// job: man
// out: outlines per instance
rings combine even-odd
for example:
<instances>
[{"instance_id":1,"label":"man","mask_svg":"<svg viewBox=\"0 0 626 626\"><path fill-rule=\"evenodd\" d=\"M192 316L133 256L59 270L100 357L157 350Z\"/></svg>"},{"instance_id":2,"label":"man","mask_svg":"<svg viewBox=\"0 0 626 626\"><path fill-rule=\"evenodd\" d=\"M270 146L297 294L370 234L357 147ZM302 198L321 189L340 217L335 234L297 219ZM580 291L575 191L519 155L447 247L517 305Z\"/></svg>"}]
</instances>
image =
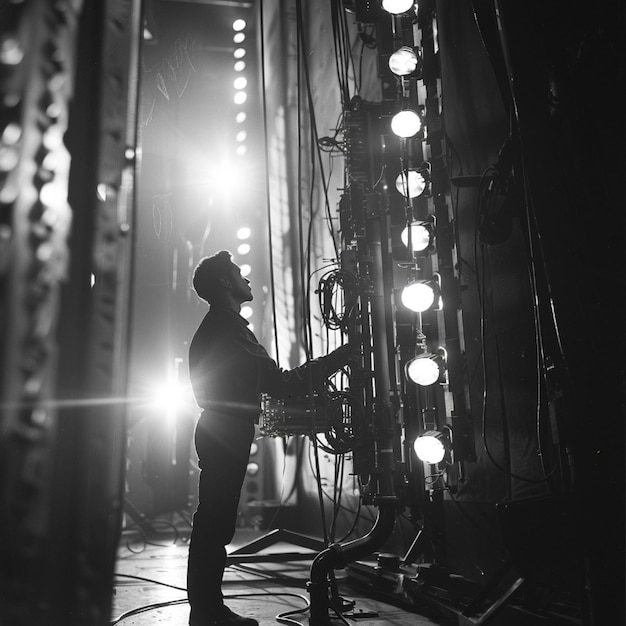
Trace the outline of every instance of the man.
<instances>
[{"instance_id":1,"label":"man","mask_svg":"<svg viewBox=\"0 0 626 626\"><path fill-rule=\"evenodd\" d=\"M201 260L194 271L193 286L198 296L211 306L194 335L189 350L190 376L195 399L203 410L196 426L195 443L201 471L199 481L199 503L194 516L189 552L187 579L191 626L258 626L257 620L237 615L224 605L221 584L226 561L226 547L234 536L238 504L260 408L260 393L264 392L277 399L304 395L320 385L326 377L347 363L354 352L346 345L326 356L292 370L282 371L257 340L240 313L241 304L253 299L249 281L243 277L228 251L222 251Z\"/></svg>"}]
</instances>

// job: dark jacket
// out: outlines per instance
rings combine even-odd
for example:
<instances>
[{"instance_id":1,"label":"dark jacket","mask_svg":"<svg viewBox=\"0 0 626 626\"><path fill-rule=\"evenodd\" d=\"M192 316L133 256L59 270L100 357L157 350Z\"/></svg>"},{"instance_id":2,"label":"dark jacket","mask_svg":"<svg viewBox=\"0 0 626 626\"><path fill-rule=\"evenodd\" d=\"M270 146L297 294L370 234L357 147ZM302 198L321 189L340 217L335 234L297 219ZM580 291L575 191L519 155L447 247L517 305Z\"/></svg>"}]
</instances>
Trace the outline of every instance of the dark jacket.
<instances>
[{"instance_id":1,"label":"dark jacket","mask_svg":"<svg viewBox=\"0 0 626 626\"><path fill-rule=\"evenodd\" d=\"M276 399L307 395L320 384L321 377L331 373L344 364L346 351L340 350L291 370L281 370L249 329L246 320L234 311L213 306L204 318L194 335L189 350L189 365L192 388L196 401L201 408L222 412L236 417L257 419L260 409L260 394L265 393Z\"/></svg>"}]
</instances>

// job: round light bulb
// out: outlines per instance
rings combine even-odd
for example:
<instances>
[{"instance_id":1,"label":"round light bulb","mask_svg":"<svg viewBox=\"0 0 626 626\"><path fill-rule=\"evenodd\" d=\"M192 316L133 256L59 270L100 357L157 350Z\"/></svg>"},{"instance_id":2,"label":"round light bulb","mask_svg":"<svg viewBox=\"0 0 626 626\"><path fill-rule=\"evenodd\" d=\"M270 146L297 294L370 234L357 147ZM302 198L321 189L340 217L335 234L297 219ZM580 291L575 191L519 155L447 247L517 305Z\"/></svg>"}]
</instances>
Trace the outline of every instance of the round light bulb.
<instances>
[{"instance_id":1,"label":"round light bulb","mask_svg":"<svg viewBox=\"0 0 626 626\"><path fill-rule=\"evenodd\" d=\"M236 235L238 239L243 240L248 239L251 235L251 229L248 227L242 227L240 228L239 228Z\"/></svg>"},{"instance_id":2,"label":"round light bulb","mask_svg":"<svg viewBox=\"0 0 626 626\"><path fill-rule=\"evenodd\" d=\"M414 5L414 0L383 0L382 5L383 9L392 14L396 15L405 13L411 9Z\"/></svg>"},{"instance_id":3,"label":"round light bulb","mask_svg":"<svg viewBox=\"0 0 626 626\"><path fill-rule=\"evenodd\" d=\"M419 358L419 356L408 363L406 372L409 379L413 382L422 386L428 386L433 384L439 379L440 373L438 364L430 358L426 357Z\"/></svg>"},{"instance_id":4,"label":"round light bulb","mask_svg":"<svg viewBox=\"0 0 626 626\"><path fill-rule=\"evenodd\" d=\"M431 235L428 229L422 222L414 222L410 225L411 241L412 250L417 252L427 249L431 241ZM409 228L407 225L401 233L401 240L405 246L409 247Z\"/></svg>"},{"instance_id":5,"label":"round light bulb","mask_svg":"<svg viewBox=\"0 0 626 626\"><path fill-rule=\"evenodd\" d=\"M424 191L426 187L426 181L422 173L413 169L411 170L403 170L397 177L395 183L397 189L402 195L406 196L408 191L408 197L413 198L420 196Z\"/></svg>"},{"instance_id":6,"label":"round light bulb","mask_svg":"<svg viewBox=\"0 0 626 626\"><path fill-rule=\"evenodd\" d=\"M232 27L234 31L241 31L245 29L246 27L246 21L243 19L237 19L233 22Z\"/></svg>"},{"instance_id":7,"label":"round light bulb","mask_svg":"<svg viewBox=\"0 0 626 626\"><path fill-rule=\"evenodd\" d=\"M445 456L445 447L440 438L433 435L424 435L417 438L414 443L414 450L419 459L427 463L436 464L442 461Z\"/></svg>"},{"instance_id":8,"label":"round light bulb","mask_svg":"<svg viewBox=\"0 0 626 626\"><path fill-rule=\"evenodd\" d=\"M434 302L435 298L435 293L433 289L429 284L422 282L415 282L405 287L402 291L401 296L401 300L404 306L415 312L423 312L430 308Z\"/></svg>"},{"instance_id":9,"label":"round light bulb","mask_svg":"<svg viewBox=\"0 0 626 626\"><path fill-rule=\"evenodd\" d=\"M389 58L389 69L395 74L399 76L405 76L414 72L418 65L418 59L417 55L413 49L405 46L403 46L393 53Z\"/></svg>"},{"instance_id":10,"label":"round light bulb","mask_svg":"<svg viewBox=\"0 0 626 626\"><path fill-rule=\"evenodd\" d=\"M415 111L409 109L401 111L394 115L391 121L391 129L397 136L405 138L412 137L420 131L422 123L420 118Z\"/></svg>"}]
</instances>

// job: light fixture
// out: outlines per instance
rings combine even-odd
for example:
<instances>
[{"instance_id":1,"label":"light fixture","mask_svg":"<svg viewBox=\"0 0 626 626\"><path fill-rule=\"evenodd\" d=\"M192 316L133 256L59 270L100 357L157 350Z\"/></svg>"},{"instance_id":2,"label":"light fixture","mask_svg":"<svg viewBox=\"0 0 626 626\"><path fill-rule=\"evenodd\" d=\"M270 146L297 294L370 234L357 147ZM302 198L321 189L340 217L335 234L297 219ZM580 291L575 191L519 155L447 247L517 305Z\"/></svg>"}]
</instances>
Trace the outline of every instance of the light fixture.
<instances>
[{"instance_id":1,"label":"light fixture","mask_svg":"<svg viewBox=\"0 0 626 626\"><path fill-rule=\"evenodd\" d=\"M245 34L242 32L236 32L234 36L233 37L233 42L237 44L238 44L242 43L245 39Z\"/></svg>"},{"instance_id":2,"label":"light fixture","mask_svg":"<svg viewBox=\"0 0 626 626\"><path fill-rule=\"evenodd\" d=\"M251 272L252 267L248 264L242 264L240 267L240 272L243 277L247 277Z\"/></svg>"},{"instance_id":3,"label":"light fixture","mask_svg":"<svg viewBox=\"0 0 626 626\"><path fill-rule=\"evenodd\" d=\"M433 307L437 309L441 309L441 291L437 276L430 280L422 280L413 282L404 287L401 293L401 300L404 306L415 312L423 312Z\"/></svg>"},{"instance_id":4,"label":"light fixture","mask_svg":"<svg viewBox=\"0 0 626 626\"><path fill-rule=\"evenodd\" d=\"M407 76L416 72L421 66L420 59L418 55L417 49L406 46L403 46L390 55L388 63L390 69L396 76Z\"/></svg>"},{"instance_id":5,"label":"light fixture","mask_svg":"<svg viewBox=\"0 0 626 626\"><path fill-rule=\"evenodd\" d=\"M420 116L414 111L410 109L406 109L397 113L392 117L391 126L393 133L400 137L405 138L412 137L420 131L422 126L422 122Z\"/></svg>"},{"instance_id":6,"label":"light fixture","mask_svg":"<svg viewBox=\"0 0 626 626\"><path fill-rule=\"evenodd\" d=\"M237 19L233 22L232 27L234 31L243 31L246 27L246 21L240 18L238 19Z\"/></svg>"},{"instance_id":7,"label":"light fixture","mask_svg":"<svg viewBox=\"0 0 626 626\"><path fill-rule=\"evenodd\" d=\"M241 111L239 112L238 112L235 118L236 124L240 124L246 121L247 115L245 112Z\"/></svg>"},{"instance_id":8,"label":"light fixture","mask_svg":"<svg viewBox=\"0 0 626 626\"><path fill-rule=\"evenodd\" d=\"M241 316L245 319L249 319L252 315L253 314L253 310L251 306L245 305L247 306L242 306L240 312Z\"/></svg>"},{"instance_id":9,"label":"light fixture","mask_svg":"<svg viewBox=\"0 0 626 626\"><path fill-rule=\"evenodd\" d=\"M243 48L236 48L233 53L234 58L238 59L242 59L246 54L246 50Z\"/></svg>"},{"instance_id":10,"label":"light fixture","mask_svg":"<svg viewBox=\"0 0 626 626\"><path fill-rule=\"evenodd\" d=\"M426 181L422 173L415 169L405 169L400 172L396 178L395 183L396 188L403 196L407 196L412 199L422 195L422 194L426 188Z\"/></svg>"},{"instance_id":11,"label":"light fixture","mask_svg":"<svg viewBox=\"0 0 626 626\"><path fill-rule=\"evenodd\" d=\"M392 14L396 15L400 15L408 12L413 8L415 4L415 0L382 0L382 5L383 9Z\"/></svg>"},{"instance_id":12,"label":"light fixture","mask_svg":"<svg viewBox=\"0 0 626 626\"><path fill-rule=\"evenodd\" d=\"M242 144L238 145L235 151L236 155L240 157L245 156L247 152L247 149L246 145Z\"/></svg>"},{"instance_id":13,"label":"light fixture","mask_svg":"<svg viewBox=\"0 0 626 626\"><path fill-rule=\"evenodd\" d=\"M233 99L234 103L239 105L245 103L246 99L247 99L247 95L245 91L237 91Z\"/></svg>"},{"instance_id":14,"label":"light fixture","mask_svg":"<svg viewBox=\"0 0 626 626\"><path fill-rule=\"evenodd\" d=\"M237 238L241 240L244 240L248 239L251 235L251 229L248 227L243 227L239 228L236 234Z\"/></svg>"},{"instance_id":15,"label":"light fixture","mask_svg":"<svg viewBox=\"0 0 626 626\"><path fill-rule=\"evenodd\" d=\"M239 245L237 249L237 253L242 256L249 254L251 250L251 245L247 243L243 243Z\"/></svg>"},{"instance_id":16,"label":"light fixture","mask_svg":"<svg viewBox=\"0 0 626 626\"><path fill-rule=\"evenodd\" d=\"M414 252L422 252L430 250L434 248L435 230L433 221L421 221L417 220L412 222L404 228L400 236L402 243Z\"/></svg>"},{"instance_id":17,"label":"light fixture","mask_svg":"<svg viewBox=\"0 0 626 626\"><path fill-rule=\"evenodd\" d=\"M444 360L440 354L423 353L408 361L405 366L405 373L407 378L411 381L421 386L429 386L439 381L442 376L444 369Z\"/></svg>"},{"instance_id":18,"label":"light fixture","mask_svg":"<svg viewBox=\"0 0 626 626\"><path fill-rule=\"evenodd\" d=\"M242 76L238 76L233 82L233 86L236 90L240 90L244 89L247 85L247 79Z\"/></svg>"},{"instance_id":19,"label":"light fixture","mask_svg":"<svg viewBox=\"0 0 626 626\"><path fill-rule=\"evenodd\" d=\"M240 72L244 70L246 66L246 65L245 61L241 60L237 60L234 65L234 69L236 72Z\"/></svg>"},{"instance_id":20,"label":"light fixture","mask_svg":"<svg viewBox=\"0 0 626 626\"><path fill-rule=\"evenodd\" d=\"M240 143L246 140L247 136L247 132L244 130L240 130L236 135L236 141Z\"/></svg>"},{"instance_id":21,"label":"light fixture","mask_svg":"<svg viewBox=\"0 0 626 626\"><path fill-rule=\"evenodd\" d=\"M435 430L425 432L416 439L414 443L414 450L418 458L425 463L433 464L437 464L444 460L446 456L450 457L451 446L450 441L445 433Z\"/></svg>"},{"instance_id":22,"label":"light fixture","mask_svg":"<svg viewBox=\"0 0 626 626\"><path fill-rule=\"evenodd\" d=\"M247 464L246 474L250 476L255 476L258 474L259 470L259 466L256 462L251 462Z\"/></svg>"}]
</instances>

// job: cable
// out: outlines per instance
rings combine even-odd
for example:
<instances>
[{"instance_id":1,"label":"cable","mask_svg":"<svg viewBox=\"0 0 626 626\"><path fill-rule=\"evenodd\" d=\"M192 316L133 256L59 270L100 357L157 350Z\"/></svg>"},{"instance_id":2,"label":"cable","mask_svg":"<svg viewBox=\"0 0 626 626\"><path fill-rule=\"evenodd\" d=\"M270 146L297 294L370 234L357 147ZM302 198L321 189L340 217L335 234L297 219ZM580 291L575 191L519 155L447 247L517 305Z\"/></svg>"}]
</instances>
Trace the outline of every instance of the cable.
<instances>
[{"instance_id":1,"label":"cable","mask_svg":"<svg viewBox=\"0 0 626 626\"><path fill-rule=\"evenodd\" d=\"M252 592L250 593L244 593L228 594L223 597L229 600L253 597L291 597L298 598L304 601L306 605L305 609L300 609L277 615L276 620L282 621L283 616L308 611L310 604L308 598L298 594L286 592ZM188 598L179 599L149 604L138 607L125 612L115 618L110 622L110 626L115 626L125 619L152 610L164 607L188 603ZM150 582L167 586L172 586L147 579L141 579ZM294 623L298 624L297 622L283 621L283 623ZM115 574L122 576L122 574Z\"/></svg>"},{"instance_id":2,"label":"cable","mask_svg":"<svg viewBox=\"0 0 626 626\"><path fill-rule=\"evenodd\" d=\"M265 54L263 8L263 0L259 3L260 57L261 79L263 130L265 153L265 160L264 165L266 185L266 202L268 225L269 262L271 293L273 330L275 349L275 361L280 368L280 362L278 332L277 324L276 307L275 280L273 246L272 223L271 200L269 184L269 150L267 112L266 79L265 68Z\"/></svg>"},{"instance_id":3,"label":"cable","mask_svg":"<svg viewBox=\"0 0 626 626\"><path fill-rule=\"evenodd\" d=\"M495 459L489 447L486 434L487 410L487 402L489 390L487 361L486 356L486 299L485 255L482 249L485 244L481 242L481 251L479 263L479 225L484 214L493 212L495 203L499 190L499 169L494 165L490 165L482 174L478 189L476 208L476 226L474 241L474 260L476 268L476 278L480 315L480 334L481 356L480 360L483 372L483 388L481 414L481 426L483 447L488 457L495 467L504 474L515 479L534 484L545 484L555 470L554 469L539 480L519 475L504 467ZM485 203L488 208L484 210Z\"/></svg>"}]
</instances>

